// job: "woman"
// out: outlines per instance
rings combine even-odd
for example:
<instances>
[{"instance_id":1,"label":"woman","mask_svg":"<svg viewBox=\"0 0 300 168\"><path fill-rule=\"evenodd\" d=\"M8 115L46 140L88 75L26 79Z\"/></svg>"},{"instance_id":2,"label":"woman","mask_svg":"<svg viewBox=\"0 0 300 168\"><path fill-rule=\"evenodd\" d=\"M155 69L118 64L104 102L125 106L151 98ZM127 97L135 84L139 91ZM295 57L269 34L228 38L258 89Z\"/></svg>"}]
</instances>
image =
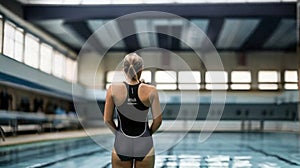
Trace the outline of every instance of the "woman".
<instances>
[{"instance_id":1,"label":"woman","mask_svg":"<svg viewBox=\"0 0 300 168\"><path fill-rule=\"evenodd\" d=\"M112 131L115 135L115 139L114 148L112 154L112 168L132 168L133 166L136 168L153 168L155 159L154 152L152 134L155 133L161 124L162 120L161 111L158 93L155 87L144 83L139 80L143 69L143 59L135 53L131 53L126 55L123 61L123 70L126 75L126 81L122 83L111 84L107 91L104 115L104 121L106 124ZM150 127L149 127L147 118L149 107L151 109L153 121ZM113 120L115 106L117 110L118 127Z\"/></svg>"}]
</instances>

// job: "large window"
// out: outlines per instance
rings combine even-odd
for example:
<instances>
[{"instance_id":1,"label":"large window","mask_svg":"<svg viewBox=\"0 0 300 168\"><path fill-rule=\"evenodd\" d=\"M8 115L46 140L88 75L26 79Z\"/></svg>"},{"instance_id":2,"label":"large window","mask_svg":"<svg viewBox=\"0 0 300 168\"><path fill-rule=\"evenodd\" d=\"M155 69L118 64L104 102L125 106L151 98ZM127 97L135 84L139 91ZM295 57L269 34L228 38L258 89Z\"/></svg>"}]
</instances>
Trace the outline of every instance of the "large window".
<instances>
[{"instance_id":1,"label":"large window","mask_svg":"<svg viewBox=\"0 0 300 168\"><path fill-rule=\"evenodd\" d=\"M285 84L284 85L284 89L291 90L297 90L298 88L298 74L297 70L286 70L284 73L284 80Z\"/></svg>"},{"instance_id":2,"label":"large window","mask_svg":"<svg viewBox=\"0 0 300 168\"><path fill-rule=\"evenodd\" d=\"M142 71L141 78L142 79L147 83L152 83L152 76L151 71Z\"/></svg>"},{"instance_id":3,"label":"large window","mask_svg":"<svg viewBox=\"0 0 300 168\"><path fill-rule=\"evenodd\" d=\"M73 64L74 64L74 70L73 83L77 83L78 81L78 62L76 59Z\"/></svg>"},{"instance_id":4,"label":"large window","mask_svg":"<svg viewBox=\"0 0 300 168\"><path fill-rule=\"evenodd\" d=\"M176 85L177 79L176 72L174 71L157 71L156 73L155 71L155 76L156 88L160 90L176 90L177 88L177 83Z\"/></svg>"},{"instance_id":5,"label":"large window","mask_svg":"<svg viewBox=\"0 0 300 168\"><path fill-rule=\"evenodd\" d=\"M41 43L39 38L25 31L21 28L17 26L13 23L9 21L3 21L2 15L0 15L0 32L3 32L3 41L0 40L0 47L2 50L2 41L3 43L3 48L2 53L7 56L24 63L32 67L53 75L60 78L65 79L72 82L77 82L77 73L78 65L77 61L69 59L64 55L58 52L54 52L53 47L45 43ZM2 37L2 33L0 33L0 37Z\"/></svg>"},{"instance_id":6,"label":"large window","mask_svg":"<svg viewBox=\"0 0 300 168\"><path fill-rule=\"evenodd\" d=\"M114 82L121 82L126 81L125 75L123 71L109 71L108 73L107 71L106 78L106 87L107 89L109 85ZM146 83L150 83L152 82L151 78L152 74L151 76L151 71L143 71L140 79L143 79Z\"/></svg>"},{"instance_id":7,"label":"large window","mask_svg":"<svg viewBox=\"0 0 300 168\"><path fill-rule=\"evenodd\" d=\"M179 71L178 74L178 88L181 90L198 90L200 89L201 75L199 71Z\"/></svg>"},{"instance_id":8,"label":"large window","mask_svg":"<svg viewBox=\"0 0 300 168\"><path fill-rule=\"evenodd\" d=\"M15 59L19 61L22 61L23 59L23 51L24 37L24 33L23 29L16 27L13 23L6 21L4 27L4 43L3 54L7 56Z\"/></svg>"},{"instance_id":9,"label":"large window","mask_svg":"<svg viewBox=\"0 0 300 168\"><path fill-rule=\"evenodd\" d=\"M23 56L24 40L24 33L23 29L17 28L15 32L15 38L14 53L15 51L14 55L14 59L15 59L21 62L22 60L23 62Z\"/></svg>"},{"instance_id":10,"label":"large window","mask_svg":"<svg viewBox=\"0 0 300 168\"><path fill-rule=\"evenodd\" d=\"M231 89L234 90L248 90L252 87L250 86L251 80L251 72L249 71L232 71L231 74Z\"/></svg>"},{"instance_id":11,"label":"large window","mask_svg":"<svg viewBox=\"0 0 300 168\"><path fill-rule=\"evenodd\" d=\"M6 21L4 25L4 39L3 54L9 57L14 58L14 54L15 38L15 29L16 29L14 24L10 22Z\"/></svg>"},{"instance_id":12,"label":"large window","mask_svg":"<svg viewBox=\"0 0 300 168\"><path fill-rule=\"evenodd\" d=\"M226 71L207 71L205 74L205 80L206 84L205 86L207 90L227 90L228 88L228 75Z\"/></svg>"},{"instance_id":13,"label":"large window","mask_svg":"<svg viewBox=\"0 0 300 168\"><path fill-rule=\"evenodd\" d=\"M39 39L28 33L25 36L25 50L24 59L24 63L35 68L38 68L39 66L39 56L40 52L39 51L40 47L39 43Z\"/></svg>"},{"instance_id":14,"label":"large window","mask_svg":"<svg viewBox=\"0 0 300 168\"><path fill-rule=\"evenodd\" d=\"M66 61L66 80L68 80L70 82L76 82L77 80L77 62L69 58L67 58Z\"/></svg>"},{"instance_id":15,"label":"large window","mask_svg":"<svg viewBox=\"0 0 300 168\"><path fill-rule=\"evenodd\" d=\"M110 83L117 82L121 82L126 81L125 75L123 71L109 71L107 74L106 82Z\"/></svg>"},{"instance_id":16,"label":"large window","mask_svg":"<svg viewBox=\"0 0 300 168\"><path fill-rule=\"evenodd\" d=\"M65 59L64 54L63 56L60 52L56 51L54 52L53 61L53 72L52 70L53 75L54 75L60 78L64 78L65 76Z\"/></svg>"},{"instance_id":17,"label":"large window","mask_svg":"<svg viewBox=\"0 0 300 168\"><path fill-rule=\"evenodd\" d=\"M44 43L42 43L40 47L40 68L41 70L50 74L52 69L52 60L53 48L50 46Z\"/></svg>"},{"instance_id":18,"label":"large window","mask_svg":"<svg viewBox=\"0 0 300 168\"><path fill-rule=\"evenodd\" d=\"M277 71L267 70L269 71L259 71L258 74L258 83L259 81L258 88L261 90L277 90L279 88L278 85L278 84L280 80L279 72Z\"/></svg>"}]
</instances>

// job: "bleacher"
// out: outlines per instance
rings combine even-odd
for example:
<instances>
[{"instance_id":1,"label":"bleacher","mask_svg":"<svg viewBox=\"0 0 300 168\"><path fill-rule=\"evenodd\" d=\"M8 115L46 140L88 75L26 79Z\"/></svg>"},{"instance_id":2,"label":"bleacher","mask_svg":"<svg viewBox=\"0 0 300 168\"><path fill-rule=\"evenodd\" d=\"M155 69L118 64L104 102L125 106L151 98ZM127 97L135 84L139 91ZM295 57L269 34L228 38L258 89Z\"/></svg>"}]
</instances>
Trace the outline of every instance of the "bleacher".
<instances>
[{"instance_id":1,"label":"bleacher","mask_svg":"<svg viewBox=\"0 0 300 168\"><path fill-rule=\"evenodd\" d=\"M12 133L12 135L16 136L19 132L26 131L36 131L37 133L41 133L45 130L53 131L67 129L76 129L80 128L80 120L77 116L57 115L48 115L41 113L20 112L14 111L0 111L0 123L2 140L4 141L5 133Z\"/></svg>"}]
</instances>

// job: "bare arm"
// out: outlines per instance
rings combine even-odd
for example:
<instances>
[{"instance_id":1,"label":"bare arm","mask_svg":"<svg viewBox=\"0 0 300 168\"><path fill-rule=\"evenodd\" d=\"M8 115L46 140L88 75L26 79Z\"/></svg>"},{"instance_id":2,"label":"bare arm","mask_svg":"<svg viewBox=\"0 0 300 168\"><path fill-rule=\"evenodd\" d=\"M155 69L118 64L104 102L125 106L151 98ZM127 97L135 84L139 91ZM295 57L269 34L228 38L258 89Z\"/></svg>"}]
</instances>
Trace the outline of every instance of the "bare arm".
<instances>
[{"instance_id":1,"label":"bare arm","mask_svg":"<svg viewBox=\"0 0 300 168\"><path fill-rule=\"evenodd\" d=\"M150 99L151 104L151 108L153 119L152 125L151 125L150 129L152 133L152 134L156 132L160 126L162 122L162 116L160 104L159 99L158 93L156 89L154 87L154 89L151 94Z\"/></svg>"},{"instance_id":2,"label":"bare arm","mask_svg":"<svg viewBox=\"0 0 300 168\"><path fill-rule=\"evenodd\" d=\"M115 135L116 127L116 125L114 121L113 122L114 108L115 107L112 96L112 91L111 86L110 86L107 91L106 98L104 113L104 122Z\"/></svg>"}]
</instances>

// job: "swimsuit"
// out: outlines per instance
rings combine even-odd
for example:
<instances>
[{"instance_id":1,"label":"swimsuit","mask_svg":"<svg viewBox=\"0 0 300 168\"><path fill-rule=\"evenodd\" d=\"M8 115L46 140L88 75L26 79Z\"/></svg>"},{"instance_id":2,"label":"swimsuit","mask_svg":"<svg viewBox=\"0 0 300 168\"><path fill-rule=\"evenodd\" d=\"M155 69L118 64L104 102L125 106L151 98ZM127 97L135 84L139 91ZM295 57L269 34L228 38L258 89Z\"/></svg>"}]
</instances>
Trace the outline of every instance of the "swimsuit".
<instances>
[{"instance_id":1,"label":"swimsuit","mask_svg":"<svg viewBox=\"0 0 300 168\"><path fill-rule=\"evenodd\" d=\"M127 161L135 159L135 160L142 161L152 148L153 146L153 141L150 129L148 123L148 113L149 107L145 106L141 101L138 96L138 90L140 83L135 85L130 85L124 82L126 86L128 92L127 97L123 104L117 107L118 125L115 137L114 147L121 161Z\"/></svg>"}]
</instances>

